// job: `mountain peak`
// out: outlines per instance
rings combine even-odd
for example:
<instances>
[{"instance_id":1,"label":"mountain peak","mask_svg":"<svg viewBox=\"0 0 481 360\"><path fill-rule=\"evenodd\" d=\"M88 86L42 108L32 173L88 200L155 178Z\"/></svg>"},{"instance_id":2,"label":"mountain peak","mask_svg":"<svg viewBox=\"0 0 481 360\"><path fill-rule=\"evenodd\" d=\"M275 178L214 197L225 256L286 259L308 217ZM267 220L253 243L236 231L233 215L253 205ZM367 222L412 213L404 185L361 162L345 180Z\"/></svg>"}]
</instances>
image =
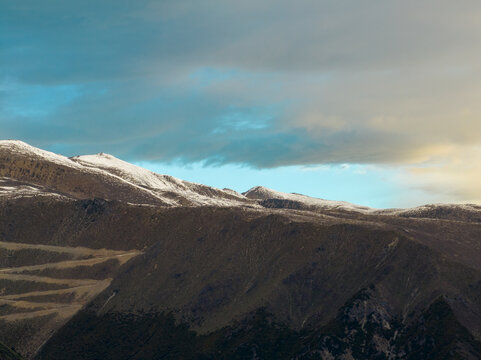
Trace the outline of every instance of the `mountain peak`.
<instances>
[{"instance_id":1,"label":"mountain peak","mask_svg":"<svg viewBox=\"0 0 481 360\"><path fill-rule=\"evenodd\" d=\"M243 193L243 195L250 199L263 200L274 198L285 198L285 194L281 192L276 191L263 186L255 186Z\"/></svg>"},{"instance_id":2,"label":"mountain peak","mask_svg":"<svg viewBox=\"0 0 481 360\"><path fill-rule=\"evenodd\" d=\"M0 169L0 177L8 179L8 183L17 184L21 182L31 185L32 189L44 188L52 190L52 194L60 194L77 199L93 198L97 197L109 200L119 200L137 204L173 206L198 206L202 205L219 206L238 206L244 204L256 205L253 202L240 194L182 180L170 176L158 174L105 153L90 155L77 156L69 158L36 148L24 142L16 140L5 140L0 142L0 162L6 165ZM3 196L16 196L19 192L18 186L4 187Z\"/></svg>"},{"instance_id":3,"label":"mountain peak","mask_svg":"<svg viewBox=\"0 0 481 360\"><path fill-rule=\"evenodd\" d=\"M39 159L57 164L71 167L76 166L75 162L64 156L48 151L40 149L24 142L19 140L0 140L0 153L6 155L12 155L23 156L28 157L32 159Z\"/></svg>"}]
</instances>

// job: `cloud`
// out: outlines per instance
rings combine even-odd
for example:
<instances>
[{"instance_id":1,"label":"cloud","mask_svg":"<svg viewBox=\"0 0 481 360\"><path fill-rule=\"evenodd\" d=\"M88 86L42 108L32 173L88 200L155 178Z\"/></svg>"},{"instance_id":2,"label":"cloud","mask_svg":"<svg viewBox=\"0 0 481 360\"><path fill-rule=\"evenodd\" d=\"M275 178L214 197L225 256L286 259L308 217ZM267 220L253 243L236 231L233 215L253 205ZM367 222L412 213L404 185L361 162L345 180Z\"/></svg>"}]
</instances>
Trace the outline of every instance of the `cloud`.
<instances>
[{"instance_id":1,"label":"cloud","mask_svg":"<svg viewBox=\"0 0 481 360\"><path fill-rule=\"evenodd\" d=\"M20 138L39 146L63 149L68 155L104 151L135 161L179 161L185 163L203 161L208 164L238 163L258 168L270 168L289 165L341 164L345 163L420 166L425 170L405 170L414 178L437 184L445 173L446 180L458 190L454 198L474 197L476 190L468 179L478 173L467 171L463 181L456 179L455 155L446 149L474 148L481 144L481 50L478 45L481 40L481 2L470 0L454 3L448 0L388 2L368 1L244 1L235 3L222 1L96 1L66 2L50 0L42 1L0 1L0 44L2 51L0 58L0 132L2 137ZM452 165L429 167L443 158Z\"/></svg>"},{"instance_id":2,"label":"cloud","mask_svg":"<svg viewBox=\"0 0 481 360\"><path fill-rule=\"evenodd\" d=\"M406 186L436 195L433 199L439 202L460 202L481 203L481 193L479 189L479 180L481 176L481 146L454 146L447 149L441 156L437 156L424 163L409 167L404 173L397 178L401 182Z\"/></svg>"}]
</instances>

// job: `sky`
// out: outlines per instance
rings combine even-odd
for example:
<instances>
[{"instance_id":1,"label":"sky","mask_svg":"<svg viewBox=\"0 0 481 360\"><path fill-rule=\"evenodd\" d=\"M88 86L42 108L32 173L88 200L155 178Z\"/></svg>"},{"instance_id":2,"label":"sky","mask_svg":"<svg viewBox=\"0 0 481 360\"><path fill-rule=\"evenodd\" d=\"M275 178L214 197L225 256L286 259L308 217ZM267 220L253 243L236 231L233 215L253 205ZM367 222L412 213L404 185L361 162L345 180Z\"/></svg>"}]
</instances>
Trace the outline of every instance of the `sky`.
<instances>
[{"instance_id":1,"label":"sky","mask_svg":"<svg viewBox=\"0 0 481 360\"><path fill-rule=\"evenodd\" d=\"M68 156L105 152L155 171L213 186L243 191L255 185L334 200L343 200L374 207L407 207L430 203L481 203L481 2L477 0L329 1L321 0L205 1L187 0L69 0L0 0L0 139L20 139L36 146Z\"/></svg>"}]
</instances>

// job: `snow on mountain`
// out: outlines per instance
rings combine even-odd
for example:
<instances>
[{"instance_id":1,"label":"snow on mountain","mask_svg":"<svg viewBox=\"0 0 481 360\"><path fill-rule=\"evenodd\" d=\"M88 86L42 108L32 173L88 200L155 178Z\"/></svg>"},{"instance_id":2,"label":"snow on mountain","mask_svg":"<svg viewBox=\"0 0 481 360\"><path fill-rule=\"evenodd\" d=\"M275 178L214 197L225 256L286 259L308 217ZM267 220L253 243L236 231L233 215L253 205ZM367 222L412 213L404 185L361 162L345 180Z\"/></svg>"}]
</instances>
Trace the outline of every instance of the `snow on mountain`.
<instances>
[{"instance_id":1,"label":"snow on mountain","mask_svg":"<svg viewBox=\"0 0 481 360\"><path fill-rule=\"evenodd\" d=\"M160 203L171 206L197 206L204 205L227 206L238 206L242 204L250 204L254 203L242 195L231 191L226 191L177 179L170 176L156 174L150 171L118 159L111 155L103 154L80 156L69 158L36 148L21 141L13 140L0 141L0 153L7 162L16 159L23 159L17 164L11 165L22 173L22 175L36 173L36 161L57 165L69 168L73 171L84 176L90 176L111 187L119 187L121 192L129 191L142 195L138 197L138 203L150 203L148 199L158 199ZM22 193L17 187L7 186L0 193L4 195L10 192Z\"/></svg>"},{"instance_id":2,"label":"snow on mountain","mask_svg":"<svg viewBox=\"0 0 481 360\"><path fill-rule=\"evenodd\" d=\"M481 213L481 206L473 204L451 204L439 203L437 204L427 204L411 208L399 209L383 209L376 212L377 214L410 217L437 218L437 219L444 218L448 218L454 215L458 217L466 216L466 214L477 214Z\"/></svg>"},{"instance_id":3,"label":"snow on mountain","mask_svg":"<svg viewBox=\"0 0 481 360\"><path fill-rule=\"evenodd\" d=\"M91 155L77 156L70 159L88 168L100 169L104 170L134 184L151 189L155 189L167 191L172 191L175 187L172 182L180 183L180 180L172 178L173 181L168 181L164 176L156 174L146 169L142 168L121 160L109 154L99 153L101 154Z\"/></svg>"},{"instance_id":4,"label":"snow on mountain","mask_svg":"<svg viewBox=\"0 0 481 360\"><path fill-rule=\"evenodd\" d=\"M391 209L377 209L358 205L343 201L335 201L316 198L294 193L285 193L277 191L261 186L255 186L242 194L250 199L256 199L266 206L293 208L298 208L303 210L326 209L333 210L337 209L375 215L396 216L426 218L454 218L479 217L477 214L481 213L481 206L472 204L429 204L411 208L399 209L395 208ZM271 200L278 200L292 202L289 204L272 204ZM294 204L302 204L301 208Z\"/></svg>"},{"instance_id":5,"label":"snow on mountain","mask_svg":"<svg viewBox=\"0 0 481 360\"><path fill-rule=\"evenodd\" d=\"M60 194L53 192L49 189L44 189L41 187L18 182L8 178L0 178L0 198L7 198L12 199L14 198L25 197L52 196L66 200L69 199L68 198Z\"/></svg>"},{"instance_id":6,"label":"snow on mountain","mask_svg":"<svg viewBox=\"0 0 481 360\"><path fill-rule=\"evenodd\" d=\"M271 199L284 200L300 203L308 207L321 209L322 208L336 209L336 208L345 210L363 212L372 212L377 210L371 208L357 205L342 201L337 201L315 198L300 194L292 193L285 193L277 191L261 186L256 186L243 193L247 198L261 200L267 200Z\"/></svg>"},{"instance_id":7,"label":"snow on mountain","mask_svg":"<svg viewBox=\"0 0 481 360\"><path fill-rule=\"evenodd\" d=\"M142 187L147 191L155 193L169 192L178 194L199 205L216 205L225 206L240 205L236 202L245 202L246 198L242 195L231 191L217 189L203 185L181 180L171 176L157 174L148 170L124 161L108 154L101 153L94 155L77 156L70 159L86 168L99 169L130 183L134 186Z\"/></svg>"},{"instance_id":8,"label":"snow on mountain","mask_svg":"<svg viewBox=\"0 0 481 360\"><path fill-rule=\"evenodd\" d=\"M34 147L24 142L17 140L0 140L0 151L8 152L12 154L27 155L34 160L39 159L51 162L60 165L77 168L78 169L82 167L71 160L67 157L60 155L47 151Z\"/></svg>"}]
</instances>

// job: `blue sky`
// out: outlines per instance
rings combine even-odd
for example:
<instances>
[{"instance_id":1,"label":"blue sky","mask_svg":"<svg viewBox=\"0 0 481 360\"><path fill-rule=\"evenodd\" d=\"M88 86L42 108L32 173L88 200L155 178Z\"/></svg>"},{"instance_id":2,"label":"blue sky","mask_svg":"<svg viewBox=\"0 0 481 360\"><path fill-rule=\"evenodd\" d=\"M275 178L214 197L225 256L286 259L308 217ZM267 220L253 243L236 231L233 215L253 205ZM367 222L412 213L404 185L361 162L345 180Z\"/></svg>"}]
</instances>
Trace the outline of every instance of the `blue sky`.
<instances>
[{"instance_id":1,"label":"blue sky","mask_svg":"<svg viewBox=\"0 0 481 360\"><path fill-rule=\"evenodd\" d=\"M67 155L106 152L156 171L210 185L244 191L257 184L280 190L379 207L413 206L428 202L480 202L481 192L477 180L481 174L481 5L478 1L413 1L385 2L375 1L245 1L241 2L146 0L24 1L0 0L0 137L20 139L40 147Z\"/></svg>"},{"instance_id":2,"label":"blue sky","mask_svg":"<svg viewBox=\"0 0 481 360\"><path fill-rule=\"evenodd\" d=\"M137 164L158 173L167 173L179 178L223 188L227 187L240 192L260 184L286 192L305 193L315 197L340 200L347 199L351 202L379 208L391 207L393 203L400 202L402 188L395 185L390 178L395 176L394 172L389 172L365 166L348 165L300 166L293 166L268 169L254 169L246 166L226 165L215 167L206 167L198 163L187 166L180 166L143 162Z\"/></svg>"}]
</instances>

